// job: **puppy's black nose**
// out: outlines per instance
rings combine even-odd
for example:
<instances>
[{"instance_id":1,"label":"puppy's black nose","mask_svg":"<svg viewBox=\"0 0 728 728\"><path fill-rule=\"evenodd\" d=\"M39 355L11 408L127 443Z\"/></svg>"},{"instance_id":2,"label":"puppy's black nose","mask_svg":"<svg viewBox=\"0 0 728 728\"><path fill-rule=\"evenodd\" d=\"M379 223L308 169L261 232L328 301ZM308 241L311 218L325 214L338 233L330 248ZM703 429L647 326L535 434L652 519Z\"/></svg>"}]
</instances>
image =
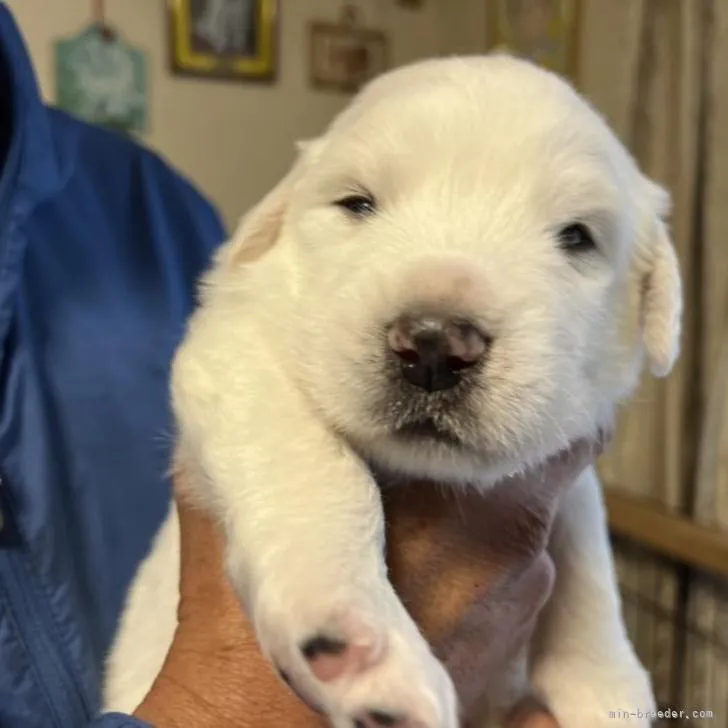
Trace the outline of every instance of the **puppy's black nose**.
<instances>
[{"instance_id":1,"label":"puppy's black nose","mask_svg":"<svg viewBox=\"0 0 728 728\"><path fill-rule=\"evenodd\" d=\"M401 316L389 327L387 338L390 349L398 359L403 377L410 383L429 392L433 392L453 388L458 384L464 371L476 365L485 355L489 342L486 336L468 321L435 317L416 317Z\"/></svg>"}]
</instances>

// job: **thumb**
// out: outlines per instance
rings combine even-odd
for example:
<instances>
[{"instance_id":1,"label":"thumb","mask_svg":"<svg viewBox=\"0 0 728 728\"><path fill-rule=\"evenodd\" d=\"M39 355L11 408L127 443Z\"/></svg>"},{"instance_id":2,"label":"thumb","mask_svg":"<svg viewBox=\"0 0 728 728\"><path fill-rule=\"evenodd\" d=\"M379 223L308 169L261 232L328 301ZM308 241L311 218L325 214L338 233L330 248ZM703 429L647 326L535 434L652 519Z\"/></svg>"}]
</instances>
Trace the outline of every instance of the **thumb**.
<instances>
[{"instance_id":1,"label":"thumb","mask_svg":"<svg viewBox=\"0 0 728 728\"><path fill-rule=\"evenodd\" d=\"M541 703L532 697L527 697L520 702L507 717L504 723L504 728L560 728L555 719Z\"/></svg>"}]
</instances>

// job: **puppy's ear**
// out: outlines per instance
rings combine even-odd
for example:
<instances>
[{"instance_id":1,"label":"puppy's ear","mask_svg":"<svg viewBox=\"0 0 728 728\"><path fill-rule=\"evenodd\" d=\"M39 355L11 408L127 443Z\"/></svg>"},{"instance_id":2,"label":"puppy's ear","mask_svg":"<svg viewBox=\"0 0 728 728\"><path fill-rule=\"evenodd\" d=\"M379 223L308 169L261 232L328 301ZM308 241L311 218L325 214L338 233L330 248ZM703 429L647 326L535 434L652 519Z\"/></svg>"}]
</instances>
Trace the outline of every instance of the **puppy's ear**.
<instances>
[{"instance_id":1,"label":"puppy's ear","mask_svg":"<svg viewBox=\"0 0 728 728\"><path fill-rule=\"evenodd\" d=\"M651 371L655 376L664 377L670 372L679 354L682 311L682 289L678 259L670 237L667 221L670 213L671 199L668 192L650 180L645 180L647 187L648 209L646 235L639 248L641 282L641 312L643 340Z\"/></svg>"},{"instance_id":2,"label":"puppy's ear","mask_svg":"<svg viewBox=\"0 0 728 728\"><path fill-rule=\"evenodd\" d=\"M302 164L311 156L317 141L297 142L298 157L291 169L281 181L255 206L244 215L231 239L220 251L218 262L231 267L248 264L260 258L274 246L279 237L294 185L300 172Z\"/></svg>"}]
</instances>

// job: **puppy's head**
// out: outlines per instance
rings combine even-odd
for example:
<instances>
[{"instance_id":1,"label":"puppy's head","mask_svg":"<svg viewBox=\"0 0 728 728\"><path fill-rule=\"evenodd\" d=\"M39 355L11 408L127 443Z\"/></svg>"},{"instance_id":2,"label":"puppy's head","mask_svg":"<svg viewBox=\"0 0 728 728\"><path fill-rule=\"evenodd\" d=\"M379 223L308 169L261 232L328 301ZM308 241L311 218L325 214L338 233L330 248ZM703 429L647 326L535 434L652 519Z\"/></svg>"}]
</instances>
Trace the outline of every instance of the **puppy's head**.
<instances>
[{"instance_id":1,"label":"puppy's head","mask_svg":"<svg viewBox=\"0 0 728 728\"><path fill-rule=\"evenodd\" d=\"M497 56L429 61L391 72L370 84L320 139L306 145L289 176L244 220L237 235L220 256L229 276L251 275L267 293L268 327L290 354L293 371L323 416L361 451L384 466L449 478L498 475L539 459L611 422L614 406L635 387L645 351L654 374L666 375L677 356L681 305L679 272L664 220L670 203L667 194L644 176L601 118L562 80L523 61Z\"/></svg>"}]
</instances>

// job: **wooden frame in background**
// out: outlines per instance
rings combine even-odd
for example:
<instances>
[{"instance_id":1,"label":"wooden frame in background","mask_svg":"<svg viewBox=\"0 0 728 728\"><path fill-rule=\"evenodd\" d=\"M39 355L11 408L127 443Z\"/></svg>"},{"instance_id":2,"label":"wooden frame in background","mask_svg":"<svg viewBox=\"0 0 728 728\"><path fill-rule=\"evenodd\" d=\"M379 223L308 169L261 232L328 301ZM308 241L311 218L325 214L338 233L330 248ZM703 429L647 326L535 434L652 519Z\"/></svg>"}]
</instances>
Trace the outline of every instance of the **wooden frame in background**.
<instances>
[{"instance_id":1,"label":"wooden frame in background","mask_svg":"<svg viewBox=\"0 0 728 728\"><path fill-rule=\"evenodd\" d=\"M359 90L365 83L389 68L389 48L387 36L379 30L360 27L353 23L312 22L309 27L310 42L309 72L311 86L316 89L341 91L347 93L353 93Z\"/></svg>"}]
</instances>

